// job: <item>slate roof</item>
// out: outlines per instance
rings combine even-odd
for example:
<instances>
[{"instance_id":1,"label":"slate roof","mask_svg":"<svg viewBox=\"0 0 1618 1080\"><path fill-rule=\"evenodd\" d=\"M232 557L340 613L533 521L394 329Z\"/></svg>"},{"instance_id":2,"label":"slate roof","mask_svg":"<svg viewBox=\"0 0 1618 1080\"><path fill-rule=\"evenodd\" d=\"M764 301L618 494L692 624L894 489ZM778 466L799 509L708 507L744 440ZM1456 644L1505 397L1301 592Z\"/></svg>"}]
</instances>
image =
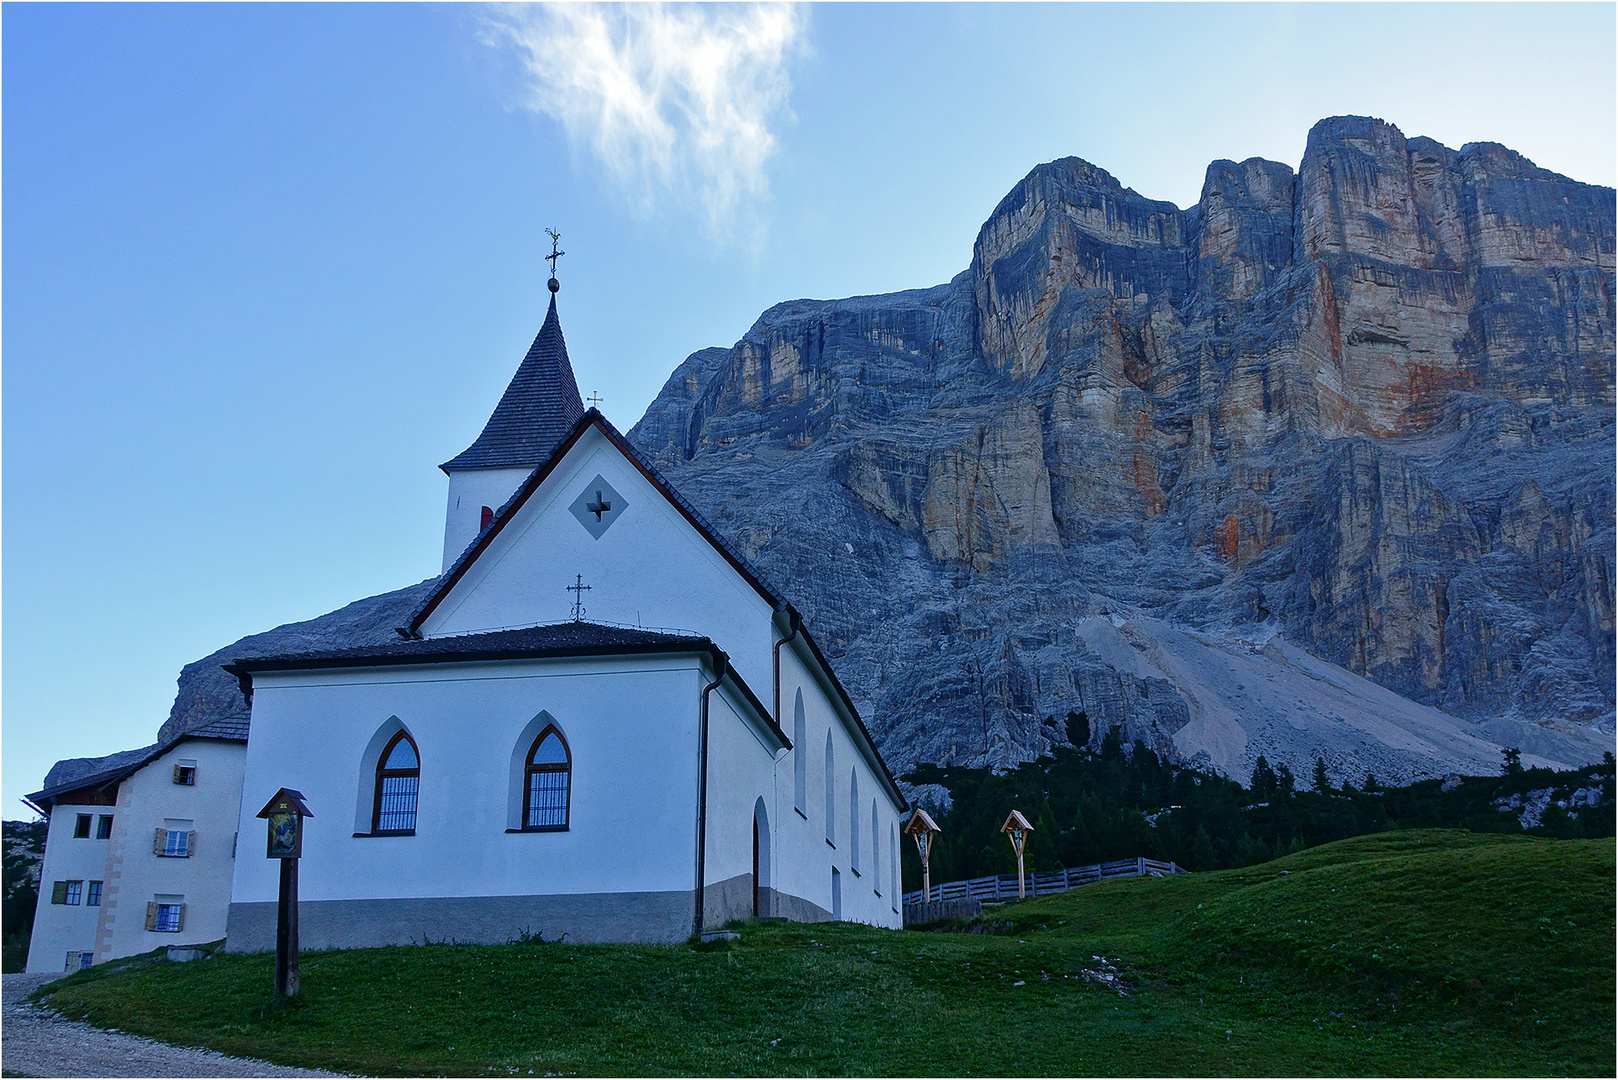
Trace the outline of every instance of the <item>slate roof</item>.
<instances>
[{"instance_id":1,"label":"slate roof","mask_svg":"<svg viewBox=\"0 0 1618 1080\"><path fill-rule=\"evenodd\" d=\"M599 656L695 653L709 653L715 668L723 671L786 749L793 745L766 707L730 663L727 655L709 638L692 634L671 633L580 621L428 639L401 638L389 644L242 659L224 667L238 678L243 695L251 701L253 673L262 671L327 669L414 664Z\"/></svg>"},{"instance_id":2,"label":"slate roof","mask_svg":"<svg viewBox=\"0 0 1618 1080\"><path fill-rule=\"evenodd\" d=\"M465 451L440 466L442 470L503 467L535 467L545 460L585 412L567 353L553 293L545 320L525 357L480 435Z\"/></svg>"},{"instance_id":3,"label":"slate roof","mask_svg":"<svg viewBox=\"0 0 1618 1080\"><path fill-rule=\"evenodd\" d=\"M219 720L182 734L172 740L96 758L65 759L57 762L48 773L42 789L26 797L28 801L44 809L59 796L87 788L98 787L123 780L187 739L203 738L246 742L248 737L249 725L248 715Z\"/></svg>"},{"instance_id":4,"label":"slate roof","mask_svg":"<svg viewBox=\"0 0 1618 1080\"><path fill-rule=\"evenodd\" d=\"M400 638L389 644L244 658L225 666L230 671L298 670L311 667L360 666L388 663L450 662L483 659L513 659L555 656L606 655L643 652L710 652L718 648L706 637L584 622L567 622L539 626L425 639Z\"/></svg>"}]
</instances>

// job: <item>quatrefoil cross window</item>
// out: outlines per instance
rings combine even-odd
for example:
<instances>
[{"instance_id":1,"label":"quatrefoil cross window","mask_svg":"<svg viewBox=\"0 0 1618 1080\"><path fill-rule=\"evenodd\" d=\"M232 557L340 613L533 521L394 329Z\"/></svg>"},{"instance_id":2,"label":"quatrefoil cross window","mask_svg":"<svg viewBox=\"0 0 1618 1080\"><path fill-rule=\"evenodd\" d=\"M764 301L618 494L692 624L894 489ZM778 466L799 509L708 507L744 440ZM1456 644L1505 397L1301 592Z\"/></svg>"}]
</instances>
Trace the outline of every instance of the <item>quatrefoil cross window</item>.
<instances>
[{"instance_id":1,"label":"quatrefoil cross window","mask_svg":"<svg viewBox=\"0 0 1618 1080\"><path fill-rule=\"evenodd\" d=\"M625 500L599 473L580 493L569 508L572 514L594 538L599 539L623 511L626 506Z\"/></svg>"}]
</instances>

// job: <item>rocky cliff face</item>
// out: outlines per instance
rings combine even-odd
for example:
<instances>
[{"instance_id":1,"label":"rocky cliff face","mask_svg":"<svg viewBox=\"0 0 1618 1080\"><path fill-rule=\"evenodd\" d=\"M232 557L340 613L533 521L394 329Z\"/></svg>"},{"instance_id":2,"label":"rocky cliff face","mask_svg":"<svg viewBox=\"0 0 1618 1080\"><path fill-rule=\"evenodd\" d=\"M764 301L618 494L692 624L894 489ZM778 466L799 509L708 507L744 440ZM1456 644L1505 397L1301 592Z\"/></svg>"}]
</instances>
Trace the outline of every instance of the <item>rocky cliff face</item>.
<instances>
[{"instance_id":1,"label":"rocky cliff face","mask_svg":"<svg viewBox=\"0 0 1618 1080\"><path fill-rule=\"evenodd\" d=\"M687 358L629 437L800 603L896 768L918 760L1002 763L1035 755L1062 737L1043 718L1078 708L1183 759L1200 758L1242 777L1260 752L1304 775L1317 753L1357 781L1368 767L1385 779L1498 762L1493 740L1568 764L1613 746L1615 192L1564 179L1493 143L1450 149L1377 120L1345 116L1315 126L1299 171L1264 160L1212 163L1198 205L1188 210L1145 198L1077 158L1040 165L1001 202L980 231L968 271L929 291L772 307L736 345Z\"/></svg>"}]
</instances>

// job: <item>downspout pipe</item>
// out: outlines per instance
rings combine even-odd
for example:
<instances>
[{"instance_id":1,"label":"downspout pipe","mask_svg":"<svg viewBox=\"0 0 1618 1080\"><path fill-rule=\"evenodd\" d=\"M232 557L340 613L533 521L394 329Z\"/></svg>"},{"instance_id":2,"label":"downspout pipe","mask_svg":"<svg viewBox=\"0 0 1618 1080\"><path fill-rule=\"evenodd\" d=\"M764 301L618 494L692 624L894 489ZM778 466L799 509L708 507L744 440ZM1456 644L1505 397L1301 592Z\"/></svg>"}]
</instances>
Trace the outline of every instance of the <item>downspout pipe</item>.
<instances>
[{"instance_id":1,"label":"downspout pipe","mask_svg":"<svg viewBox=\"0 0 1618 1080\"><path fill-rule=\"evenodd\" d=\"M700 696L699 741L699 784L697 805L695 878L693 936L700 935L704 925L706 820L709 746L709 700L711 692L723 683L728 667L726 654L716 648L711 655L715 672L714 680L703 687Z\"/></svg>"},{"instance_id":2,"label":"downspout pipe","mask_svg":"<svg viewBox=\"0 0 1618 1080\"><path fill-rule=\"evenodd\" d=\"M775 642L773 652L774 713L774 717L777 727L782 726L781 695L780 656L781 647L797 637L802 625L801 615L794 609L787 607L791 632Z\"/></svg>"}]
</instances>

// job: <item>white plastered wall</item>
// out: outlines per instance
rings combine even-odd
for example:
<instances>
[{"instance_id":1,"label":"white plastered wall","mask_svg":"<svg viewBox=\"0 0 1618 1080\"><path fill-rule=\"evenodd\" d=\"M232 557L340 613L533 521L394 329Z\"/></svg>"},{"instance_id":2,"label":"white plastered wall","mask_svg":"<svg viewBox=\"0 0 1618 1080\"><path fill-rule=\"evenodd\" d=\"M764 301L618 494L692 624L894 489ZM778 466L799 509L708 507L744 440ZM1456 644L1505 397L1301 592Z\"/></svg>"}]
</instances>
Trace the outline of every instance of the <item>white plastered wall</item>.
<instances>
[{"instance_id":1,"label":"white plastered wall","mask_svg":"<svg viewBox=\"0 0 1618 1080\"><path fill-rule=\"evenodd\" d=\"M842 877L843 919L890 927L901 927L900 903L891 882L894 857L890 852L890 831L898 831L901 813L887 791L876 761L861 745L831 691L815 673L794 640L781 649L781 725L791 739L793 735L795 697L801 688L805 706L805 738L777 762L775 827L779 841L775 887L831 910L831 869L836 866ZM850 857L849 779L857 771L861 813L859 873L855 875ZM826 843L824 763L828 732L831 736L834 760L834 847ZM795 804L794 754L806 755L805 805L801 814ZM874 801L879 831L873 842L870 817Z\"/></svg>"},{"instance_id":2,"label":"white plastered wall","mask_svg":"<svg viewBox=\"0 0 1618 1080\"><path fill-rule=\"evenodd\" d=\"M447 570L478 534L482 527L481 510L486 506L497 512L530 474L532 468L455 469L449 475L443 560L443 570Z\"/></svg>"},{"instance_id":3,"label":"white plastered wall","mask_svg":"<svg viewBox=\"0 0 1618 1080\"><path fill-rule=\"evenodd\" d=\"M108 860L101 918L96 937L96 963L144 952L165 945L205 943L223 938L229 902L246 747L240 742L212 739L184 739L121 783ZM153 851L155 831L170 820L190 821L197 835L194 854L181 858L156 855ZM145 926L147 904L159 895L182 898L186 906L183 925L179 932L148 931ZM174 783L174 767L181 762L195 762L195 782L191 786Z\"/></svg>"},{"instance_id":4,"label":"white plastered wall","mask_svg":"<svg viewBox=\"0 0 1618 1080\"><path fill-rule=\"evenodd\" d=\"M95 816L117 813L114 806L58 804L51 809L41 870L40 893L35 915L27 965L28 972L60 972L67 969L67 953L93 952L100 908L87 906L82 892L77 905L51 904L53 882L75 880L86 882L105 879L110 840L95 840ZM90 838L78 838L74 835L77 814L91 814Z\"/></svg>"},{"instance_id":5,"label":"white plastered wall","mask_svg":"<svg viewBox=\"0 0 1618 1080\"><path fill-rule=\"evenodd\" d=\"M705 881L709 886L752 872L753 821L758 800L764 799L771 865L783 857L774 835L777 806L776 759L787 753L744 700L727 686L710 694L709 773L706 837ZM765 866L764 884L773 888L773 865ZM722 921L710 916L706 921L712 927Z\"/></svg>"},{"instance_id":6,"label":"white plastered wall","mask_svg":"<svg viewBox=\"0 0 1618 1080\"><path fill-rule=\"evenodd\" d=\"M708 636L718 643L750 686L767 692L772 680L772 607L600 431L592 427L583 435L422 626L423 636L435 637L557 622L570 618L574 594L566 589L580 576L591 589L583 595L587 620L634 626L672 628ZM624 510L600 538L593 537L568 509L598 474L619 493Z\"/></svg>"},{"instance_id":7,"label":"white plastered wall","mask_svg":"<svg viewBox=\"0 0 1618 1080\"><path fill-rule=\"evenodd\" d=\"M278 888L277 863L263 857L263 823L252 817L280 786L302 791L315 817L306 823L300 878L301 900L543 895L573 893L690 891L694 883L697 708L700 694L700 657L649 657L456 663L297 673L259 673L254 680L253 731L242 798L243 839L233 887L233 902L273 902ZM567 741L572 759L570 826L566 832L509 832L511 758L519 737L541 711L549 713ZM375 778L364 768L364 754L378 728L396 716L420 749L420 776L416 833L412 836L355 836L357 800L367 797Z\"/></svg>"}]
</instances>

